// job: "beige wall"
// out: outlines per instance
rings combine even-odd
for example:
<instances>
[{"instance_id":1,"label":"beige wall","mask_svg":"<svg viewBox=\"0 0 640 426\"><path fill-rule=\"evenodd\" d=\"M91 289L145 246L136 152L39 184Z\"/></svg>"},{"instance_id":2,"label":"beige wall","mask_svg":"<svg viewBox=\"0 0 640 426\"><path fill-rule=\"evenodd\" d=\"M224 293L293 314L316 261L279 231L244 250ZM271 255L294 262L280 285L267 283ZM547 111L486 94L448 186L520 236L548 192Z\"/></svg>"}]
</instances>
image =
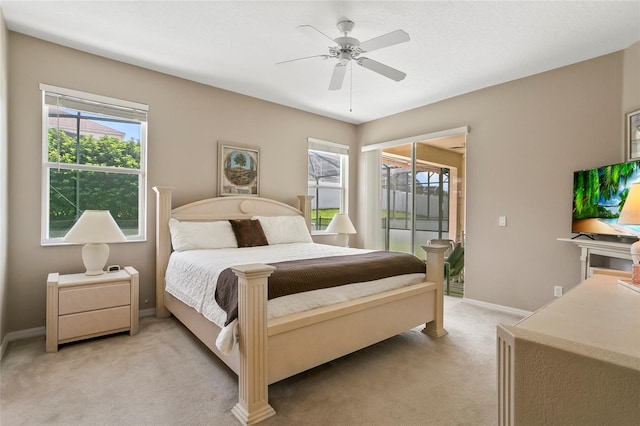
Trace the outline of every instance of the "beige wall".
<instances>
[{"instance_id":1,"label":"beige wall","mask_svg":"<svg viewBox=\"0 0 640 426\"><path fill-rule=\"evenodd\" d=\"M624 51L624 68L623 91L622 104L623 112L630 112L640 109L640 40Z\"/></svg>"},{"instance_id":2,"label":"beige wall","mask_svg":"<svg viewBox=\"0 0 640 426\"><path fill-rule=\"evenodd\" d=\"M48 271L75 272L82 269L79 246L40 247L40 196L41 114L39 82L148 104L150 108L149 129L148 242L113 245L109 262L134 266L141 271L141 310L154 307L154 202L151 185L176 186L175 205L216 195L217 141L222 140L262 147L262 195L295 204L297 194L306 193L306 139L312 137L357 146L470 125L467 152L467 245L466 298L533 311L551 299L553 285L574 286L579 278L578 249L555 239L569 235L571 212L571 178L574 170L623 160L623 113L640 104L637 76L640 72L640 43L617 53L468 94L356 126L124 64L8 32L9 111L9 235L7 279L0 282L8 288L2 315L2 334L45 325L45 282ZM351 155L350 180L353 185L348 207L358 229L362 229L364 210L358 178L358 157ZM502 214L509 219L507 228L497 228L497 219ZM6 80L7 61L0 60L0 75ZM0 91L0 105L6 105L6 96ZM7 31L0 27L0 35L6 43ZM359 234L350 244L358 246Z\"/></svg>"},{"instance_id":3,"label":"beige wall","mask_svg":"<svg viewBox=\"0 0 640 426\"><path fill-rule=\"evenodd\" d=\"M8 85L7 58L7 45L8 33L1 8L0 11L0 342L3 342L7 331L7 252L8 207L7 203L8 193L8 175L7 171L8 163L8 130L7 126L8 116L8 98L7 89Z\"/></svg>"},{"instance_id":4,"label":"beige wall","mask_svg":"<svg viewBox=\"0 0 640 426\"><path fill-rule=\"evenodd\" d=\"M312 137L354 146L356 142L356 129L354 125L334 120L80 52L19 34L9 32L10 107L9 200L9 281L8 332L42 326L45 322L45 285L48 272L72 273L82 270L79 246L40 247L41 162L41 97L39 82L142 103L149 105L148 154L148 242L112 245L109 263L135 266L140 272L140 309L154 308L154 257L155 195L151 188L156 185L175 186L174 201L176 205L216 195L217 141L221 140L261 147L261 195L297 206L298 194L307 194L307 138ZM353 159L351 182L356 183L356 163ZM349 208L355 212L357 207L352 200Z\"/></svg>"},{"instance_id":5,"label":"beige wall","mask_svg":"<svg viewBox=\"0 0 640 426\"><path fill-rule=\"evenodd\" d=\"M579 250L571 244L555 241L559 237L570 236L572 201L572 174L574 170L602 165L623 160L622 94L624 71L627 79L636 78L640 70L624 68L625 52L618 52L588 61L488 88L364 124L358 127L359 143L365 145L440 131L467 125L471 128L467 141L466 198L466 243L465 298L532 311L553 299L553 285L562 285L567 290L579 282ZM498 216L507 216L507 227L498 227Z\"/></svg>"}]
</instances>

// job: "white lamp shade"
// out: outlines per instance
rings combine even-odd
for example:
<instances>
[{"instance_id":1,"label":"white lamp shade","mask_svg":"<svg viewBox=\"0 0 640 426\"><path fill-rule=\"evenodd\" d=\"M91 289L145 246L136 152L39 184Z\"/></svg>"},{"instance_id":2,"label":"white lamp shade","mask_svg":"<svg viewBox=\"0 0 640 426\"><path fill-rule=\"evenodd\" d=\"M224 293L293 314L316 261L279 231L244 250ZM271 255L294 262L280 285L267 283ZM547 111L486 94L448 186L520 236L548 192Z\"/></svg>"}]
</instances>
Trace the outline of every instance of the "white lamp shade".
<instances>
[{"instance_id":1,"label":"white lamp shade","mask_svg":"<svg viewBox=\"0 0 640 426\"><path fill-rule=\"evenodd\" d=\"M631 186L624 205L617 222L618 224L629 225L640 225L640 183L633 183Z\"/></svg>"},{"instance_id":2,"label":"white lamp shade","mask_svg":"<svg viewBox=\"0 0 640 426\"><path fill-rule=\"evenodd\" d=\"M125 242L126 238L111 215L109 211L105 210L85 210L79 219L64 237L64 241L78 243L106 243Z\"/></svg>"},{"instance_id":3,"label":"white lamp shade","mask_svg":"<svg viewBox=\"0 0 640 426\"><path fill-rule=\"evenodd\" d=\"M640 183L635 183L631 186L624 205L618 219L617 223L623 225L640 225ZM637 241L632 244L630 249L632 260L636 265L640 263L640 241Z\"/></svg>"},{"instance_id":4,"label":"white lamp shade","mask_svg":"<svg viewBox=\"0 0 640 426\"><path fill-rule=\"evenodd\" d=\"M85 275L99 275L104 273L104 268L109 256L109 248L106 243L122 242L126 241L126 238L111 215L109 211L99 210L86 210L66 235L63 241L78 243L86 243L83 247L82 254L83 263L86 269Z\"/></svg>"},{"instance_id":5,"label":"white lamp shade","mask_svg":"<svg viewBox=\"0 0 640 426\"><path fill-rule=\"evenodd\" d=\"M355 234L356 232L354 227L347 214L340 213L335 215L326 229L326 232L330 233L347 234Z\"/></svg>"}]
</instances>

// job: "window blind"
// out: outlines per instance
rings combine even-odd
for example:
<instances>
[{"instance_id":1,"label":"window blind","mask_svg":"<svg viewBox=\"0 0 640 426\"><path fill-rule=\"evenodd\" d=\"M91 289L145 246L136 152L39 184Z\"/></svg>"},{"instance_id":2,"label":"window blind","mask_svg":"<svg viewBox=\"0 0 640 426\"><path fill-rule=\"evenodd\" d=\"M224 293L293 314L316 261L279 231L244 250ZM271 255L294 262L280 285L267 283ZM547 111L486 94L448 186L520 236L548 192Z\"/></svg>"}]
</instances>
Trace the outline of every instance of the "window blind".
<instances>
[{"instance_id":1,"label":"window blind","mask_svg":"<svg viewBox=\"0 0 640 426\"><path fill-rule=\"evenodd\" d=\"M334 154L349 155L349 146L331 142L321 140L312 138L308 138L308 148L312 150L319 151L334 153Z\"/></svg>"},{"instance_id":2,"label":"window blind","mask_svg":"<svg viewBox=\"0 0 640 426\"><path fill-rule=\"evenodd\" d=\"M122 101L96 95L82 93L82 97L79 97L80 93L70 89L67 89L41 84L40 88L44 93L44 100L46 105L49 105L97 114L108 115L120 118L140 122L146 122L147 118L148 106L128 101Z\"/></svg>"}]
</instances>

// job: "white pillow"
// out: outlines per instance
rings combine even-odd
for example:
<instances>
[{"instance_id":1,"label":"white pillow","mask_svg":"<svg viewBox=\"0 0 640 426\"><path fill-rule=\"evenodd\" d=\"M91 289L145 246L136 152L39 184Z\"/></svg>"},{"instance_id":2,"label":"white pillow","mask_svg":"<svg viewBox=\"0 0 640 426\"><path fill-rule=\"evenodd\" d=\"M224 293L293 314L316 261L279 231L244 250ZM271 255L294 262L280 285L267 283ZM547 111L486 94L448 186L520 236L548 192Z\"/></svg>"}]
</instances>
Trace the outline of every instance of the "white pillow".
<instances>
[{"instance_id":1,"label":"white pillow","mask_svg":"<svg viewBox=\"0 0 640 426\"><path fill-rule=\"evenodd\" d=\"M253 219L259 220L269 244L269 245L289 243L296 243L300 242L309 243L313 242L312 238L307 227L305 220L302 216L297 215L295 216L254 216Z\"/></svg>"},{"instance_id":2,"label":"white pillow","mask_svg":"<svg viewBox=\"0 0 640 426\"><path fill-rule=\"evenodd\" d=\"M176 251L181 251L201 249L237 248L237 242L231 224L227 221L203 222L181 222L171 217L169 224L173 248Z\"/></svg>"}]
</instances>

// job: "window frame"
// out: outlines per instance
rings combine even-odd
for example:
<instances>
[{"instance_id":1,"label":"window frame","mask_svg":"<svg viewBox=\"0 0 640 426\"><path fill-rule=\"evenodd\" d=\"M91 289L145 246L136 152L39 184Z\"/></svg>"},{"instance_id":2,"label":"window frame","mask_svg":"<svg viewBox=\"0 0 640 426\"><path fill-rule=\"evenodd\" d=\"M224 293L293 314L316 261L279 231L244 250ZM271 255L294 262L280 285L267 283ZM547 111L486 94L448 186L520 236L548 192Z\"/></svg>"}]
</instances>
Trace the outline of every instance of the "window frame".
<instances>
[{"instance_id":1,"label":"window frame","mask_svg":"<svg viewBox=\"0 0 640 426\"><path fill-rule=\"evenodd\" d=\"M55 86L41 83L40 87L42 99L42 136L41 179L41 246L47 246L66 245L71 244L63 241L63 237L49 238L50 228L49 224L50 206L50 168L71 170L104 172L122 174L133 174L138 176L138 233L134 235L126 235L127 242L134 242L147 241L147 225L146 221L147 201L147 136L148 118L140 121L140 164L139 169L130 169L107 166L96 166L81 164L50 162L48 156L48 134L49 130L48 109L46 101L46 94L53 94L76 98L89 103L105 104L125 110L133 110L145 116L148 112L148 105Z\"/></svg>"},{"instance_id":2,"label":"window frame","mask_svg":"<svg viewBox=\"0 0 640 426\"><path fill-rule=\"evenodd\" d=\"M339 213L343 213L348 214L349 175L349 146L332 142L312 138L308 138L308 142L307 157L309 156L309 151L317 151L327 153L340 155L340 182L338 185L334 184L311 184L309 179L307 179L307 193L309 194L311 189L315 190L316 188L321 189L340 189L340 202ZM323 234L327 231L320 229L312 229L312 234ZM317 204L317 200L313 199L312 202Z\"/></svg>"}]
</instances>

